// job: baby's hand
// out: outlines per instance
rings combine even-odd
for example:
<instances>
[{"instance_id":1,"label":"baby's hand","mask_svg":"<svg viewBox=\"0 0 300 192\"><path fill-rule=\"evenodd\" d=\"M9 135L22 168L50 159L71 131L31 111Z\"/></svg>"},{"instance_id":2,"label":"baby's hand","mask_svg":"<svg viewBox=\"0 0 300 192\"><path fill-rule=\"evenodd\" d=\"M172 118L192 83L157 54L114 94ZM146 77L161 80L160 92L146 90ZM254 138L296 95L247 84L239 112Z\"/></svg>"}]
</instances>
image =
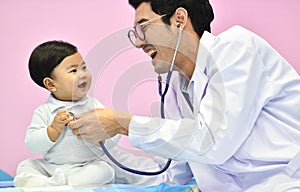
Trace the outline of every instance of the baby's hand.
<instances>
[{"instance_id":1,"label":"baby's hand","mask_svg":"<svg viewBox=\"0 0 300 192\"><path fill-rule=\"evenodd\" d=\"M71 121L72 121L72 117L68 111L64 110L59 110L53 120L53 121L50 126L54 129L59 133L60 133L64 130L66 125Z\"/></svg>"}]
</instances>

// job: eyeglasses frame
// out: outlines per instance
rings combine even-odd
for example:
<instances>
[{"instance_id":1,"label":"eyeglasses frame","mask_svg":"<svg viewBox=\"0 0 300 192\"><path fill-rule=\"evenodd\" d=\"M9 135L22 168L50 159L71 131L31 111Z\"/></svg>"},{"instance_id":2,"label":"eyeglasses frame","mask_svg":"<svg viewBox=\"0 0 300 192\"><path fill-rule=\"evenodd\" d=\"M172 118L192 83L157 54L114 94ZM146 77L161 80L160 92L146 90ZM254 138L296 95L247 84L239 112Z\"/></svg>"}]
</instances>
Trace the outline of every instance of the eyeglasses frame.
<instances>
[{"instance_id":1,"label":"eyeglasses frame","mask_svg":"<svg viewBox=\"0 0 300 192\"><path fill-rule=\"evenodd\" d=\"M137 23L133 28L134 29L130 29L127 34L128 37L130 42L136 47L137 47L136 42L133 42L131 38L132 34L136 37L136 40L139 39L142 41L146 40L145 39L145 33L143 29L142 30L142 26L151 22L155 20L160 19L167 15L168 14L164 14L162 15L161 15L157 17L151 19L141 23ZM138 33L136 29L138 28L136 27L140 27L140 31L141 31L143 35L142 36L144 37L141 37L139 33Z\"/></svg>"}]
</instances>

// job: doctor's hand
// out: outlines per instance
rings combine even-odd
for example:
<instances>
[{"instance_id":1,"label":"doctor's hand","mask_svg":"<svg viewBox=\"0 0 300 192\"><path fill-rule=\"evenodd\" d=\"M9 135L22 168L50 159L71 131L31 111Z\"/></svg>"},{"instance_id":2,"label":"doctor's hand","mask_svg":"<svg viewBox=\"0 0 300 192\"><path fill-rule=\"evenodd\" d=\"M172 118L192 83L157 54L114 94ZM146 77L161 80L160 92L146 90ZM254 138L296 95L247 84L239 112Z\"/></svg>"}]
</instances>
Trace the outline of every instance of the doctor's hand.
<instances>
[{"instance_id":1,"label":"doctor's hand","mask_svg":"<svg viewBox=\"0 0 300 192\"><path fill-rule=\"evenodd\" d=\"M132 115L128 113L116 111L111 109L105 108L97 108L76 116L76 120L69 123L69 125L72 129L73 133L79 138L87 140L92 142L99 146L99 141L104 141L116 135L117 134L121 134L128 135L128 129L129 123L132 117Z\"/></svg>"}]
</instances>

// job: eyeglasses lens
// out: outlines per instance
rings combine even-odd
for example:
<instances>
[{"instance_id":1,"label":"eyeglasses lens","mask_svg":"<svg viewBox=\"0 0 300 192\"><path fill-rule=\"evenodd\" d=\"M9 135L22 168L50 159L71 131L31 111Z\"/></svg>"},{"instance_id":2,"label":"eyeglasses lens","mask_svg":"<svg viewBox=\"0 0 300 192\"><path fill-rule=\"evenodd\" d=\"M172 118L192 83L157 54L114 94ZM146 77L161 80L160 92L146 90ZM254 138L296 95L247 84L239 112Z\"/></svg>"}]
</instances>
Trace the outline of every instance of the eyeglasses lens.
<instances>
[{"instance_id":1,"label":"eyeglasses lens","mask_svg":"<svg viewBox=\"0 0 300 192\"><path fill-rule=\"evenodd\" d=\"M137 23L135 27L135 29L136 33L140 40L144 40L145 39L144 32L140 23Z\"/></svg>"}]
</instances>

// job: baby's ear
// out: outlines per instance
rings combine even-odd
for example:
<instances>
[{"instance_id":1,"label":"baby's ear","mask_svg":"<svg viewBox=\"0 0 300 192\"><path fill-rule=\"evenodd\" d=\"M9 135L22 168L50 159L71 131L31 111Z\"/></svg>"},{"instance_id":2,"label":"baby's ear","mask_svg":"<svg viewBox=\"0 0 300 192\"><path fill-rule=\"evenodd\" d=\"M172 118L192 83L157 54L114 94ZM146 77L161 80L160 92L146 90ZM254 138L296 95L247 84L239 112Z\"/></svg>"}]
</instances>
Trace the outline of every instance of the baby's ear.
<instances>
[{"instance_id":1,"label":"baby's ear","mask_svg":"<svg viewBox=\"0 0 300 192\"><path fill-rule=\"evenodd\" d=\"M43 83L47 89L48 90L51 92L57 91L56 90L55 84L53 79L49 77L47 77L43 79Z\"/></svg>"}]
</instances>

